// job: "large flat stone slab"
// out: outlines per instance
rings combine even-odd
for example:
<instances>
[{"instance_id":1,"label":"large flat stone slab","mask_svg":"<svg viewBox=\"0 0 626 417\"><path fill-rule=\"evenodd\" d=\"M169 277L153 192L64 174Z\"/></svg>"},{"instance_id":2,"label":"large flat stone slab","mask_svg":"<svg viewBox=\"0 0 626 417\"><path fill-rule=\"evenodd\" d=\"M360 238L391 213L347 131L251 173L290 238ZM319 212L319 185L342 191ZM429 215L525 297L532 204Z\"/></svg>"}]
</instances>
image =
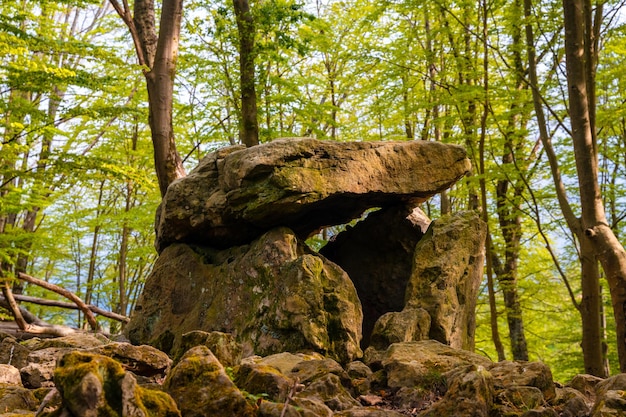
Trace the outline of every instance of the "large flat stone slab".
<instances>
[{"instance_id":1,"label":"large flat stone slab","mask_svg":"<svg viewBox=\"0 0 626 417\"><path fill-rule=\"evenodd\" d=\"M222 248L249 242L271 228L278 226L287 226L303 239L325 226L347 223L371 207L382 207L414 199L420 202L448 188L470 171L470 162L461 146L425 141L384 142L347 142L321 141L309 138L286 138L249 148L238 146L225 148L210 154L186 177L171 184L157 213L156 232L156 247L159 252L174 242L193 243Z\"/></svg>"}]
</instances>

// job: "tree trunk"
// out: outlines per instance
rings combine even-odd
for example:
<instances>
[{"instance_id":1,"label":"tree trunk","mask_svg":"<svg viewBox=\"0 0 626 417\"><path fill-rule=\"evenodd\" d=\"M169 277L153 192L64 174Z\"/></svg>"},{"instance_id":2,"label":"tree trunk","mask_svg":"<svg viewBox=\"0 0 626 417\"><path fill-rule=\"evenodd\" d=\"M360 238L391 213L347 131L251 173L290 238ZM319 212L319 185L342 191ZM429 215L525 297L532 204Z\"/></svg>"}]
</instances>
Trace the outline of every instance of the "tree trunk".
<instances>
[{"instance_id":1,"label":"tree trunk","mask_svg":"<svg viewBox=\"0 0 626 417\"><path fill-rule=\"evenodd\" d=\"M589 95L588 87L595 84L595 80L589 78L593 76L594 71L590 71L589 62L595 59L594 34L590 32L589 25L591 6L588 0L563 0L565 36L566 66L572 136L579 186L582 216L581 223L583 232L578 236L581 241L581 256L590 263L600 261L610 287L616 325L618 353L621 371L626 373L626 252L607 223L598 178L598 157L593 122L594 109L593 92ZM598 298L594 303L599 303L599 285L592 273L588 273L583 279L583 288L590 288ZM600 305L591 307L594 313L600 314ZM603 361L598 365L603 369Z\"/></svg>"},{"instance_id":2,"label":"tree trunk","mask_svg":"<svg viewBox=\"0 0 626 417\"><path fill-rule=\"evenodd\" d=\"M172 116L173 108L173 93L180 28L182 16L182 0L165 0L162 7L160 28L155 58L153 67L146 75L149 103L149 119L152 135L155 165L161 194L163 196L171 182L178 178L185 176L182 160L177 152L173 128Z\"/></svg>"},{"instance_id":3,"label":"tree trunk","mask_svg":"<svg viewBox=\"0 0 626 417\"><path fill-rule=\"evenodd\" d=\"M132 18L127 2L123 1L123 7L115 0L108 0L127 25L133 39L139 63L149 69L144 72L147 84L149 111L149 122L153 143L155 167L161 194L163 196L171 182L186 175L181 159L176 149L172 120L173 104L173 89L175 77L183 4L183 0L163 0L161 12L161 18L158 38L156 34L155 17L155 8L153 0L136 0L134 4L134 14Z\"/></svg>"},{"instance_id":4,"label":"tree trunk","mask_svg":"<svg viewBox=\"0 0 626 417\"><path fill-rule=\"evenodd\" d=\"M255 26L253 17L250 10L249 2L246 0L233 0L235 13L239 36L240 87L241 91L241 106L240 137L241 142L249 147L259 144L259 130L257 116L257 102L255 84L255 53L254 49L255 37Z\"/></svg>"}]
</instances>

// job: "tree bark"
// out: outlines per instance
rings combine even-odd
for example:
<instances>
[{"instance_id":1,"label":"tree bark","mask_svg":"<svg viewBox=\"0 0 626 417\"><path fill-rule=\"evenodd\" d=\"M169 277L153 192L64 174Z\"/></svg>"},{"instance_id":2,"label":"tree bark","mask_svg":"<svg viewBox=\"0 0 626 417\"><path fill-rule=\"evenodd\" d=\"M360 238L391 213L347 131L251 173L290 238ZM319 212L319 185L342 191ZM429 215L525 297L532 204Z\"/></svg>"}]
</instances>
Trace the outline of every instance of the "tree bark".
<instances>
[{"instance_id":1,"label":"tree bark","mask_svg":"<svg viewBox=\"0 0 626 417\"><path fill-rule=\"evenodd\" d=\"M259 131L257 115L257 101L255 84L256 80L255 73L255 53L254 49L255 41L255 23L250 8L248 0L233 0L234 8L238 30L239 38L240 87L241 91L241 112L240 129L239 133L241 142L247 147L253 146L259 144Z\"/></svg>"},{"instance_id":2,"label":"tree bark","mask_svg":"<svg viewBox=\"0 0 626 417\"><path fill-rule=\"evenodd\" d=\"M563 0L567 82L573 145L577 171L581 205L581 225L584 232L580 234L581 246L581 257L591 263L600 261L609 284L614 312L616 326L618 354L621 372L626 372L626 252L607 223L598 178L598 165L597 144L595 139L594 110L595 106L593 88L590 94L588 88L596 83L592 78L595 71L589 67L596 55L594 36L590 31L591 6L589 0ZM600 315L599 294L599 284L591 272L583 277L583 288L588 287L598 294L597 299L590 308L594 314ZM603 360L598 366L603 368Z\"/></svg>"},{"instance_id":3,"label":"tree bark","mask_svg":"<svg viewBox=\"0 0 626 417\"><path fill-rule=\"evenodd\" d=\"M183 4L183 0L164 0L162 5L159 35L156 35L154 0L136 0L134 6L134 14L132 18L126 1L122 7L117 0L109 0L128 27L134 43L139 63L144 66L144 73L147 85L149 110L149 122L153 143L155 167L161 194L163 196L171 182L186 175L181 158L177 152L173 127L173 95Z\"/></svg>"}]
</instances>

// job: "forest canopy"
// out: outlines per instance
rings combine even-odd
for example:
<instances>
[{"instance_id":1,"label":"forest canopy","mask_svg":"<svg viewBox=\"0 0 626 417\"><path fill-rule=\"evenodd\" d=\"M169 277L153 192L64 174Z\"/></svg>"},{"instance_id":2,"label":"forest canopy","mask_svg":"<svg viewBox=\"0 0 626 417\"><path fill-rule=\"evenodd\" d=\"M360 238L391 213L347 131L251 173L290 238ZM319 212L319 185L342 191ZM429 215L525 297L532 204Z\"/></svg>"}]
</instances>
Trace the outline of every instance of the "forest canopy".
<instances>
[{"instance_id":1,"label":"forest canopy","mask_svg":"<svg viewBox=\"0 0 626 417\"><path fill-rule=\"evenodd\" d=\"M610 294L626 293L624 275L607 273L605 260L590 241L608 235L613 248L623 238L626 214L626 74L626 29L622 2L502 0L460 1L333 1L255 0L251 1L165 0L154 11L145 0L129 3L112 0L2 0L0 13L0 279L14 294L61 300L59 295L18 279L21 272L70 290L87 303L128 317L156 256L153 227L155 210L168 183L192 169L207 152L232 144L252 145L281 137L306 136L339 141L426 140L465 145L473 166L472 175L422 207L432 219L451 211L478 210L488 222L487 263L477 311L477 350L493 359L525 359L546 361L560 381L584 371L600 375L619 372L626 364L617 342L624 331L618 326ZM86 326L83 312L23 303L31 312L51 323ZM110 332L120 331L120 321L98 318ZM157 108L155 97L170 97L171 108ZM584 45L583 58L577 63L573 47ZM585 168L581 148L590 152L590 167ZM169 74L169 85L162 84L157 74ZM598 188L585 188L594 180Z\"/></svg>"}]
</instances>

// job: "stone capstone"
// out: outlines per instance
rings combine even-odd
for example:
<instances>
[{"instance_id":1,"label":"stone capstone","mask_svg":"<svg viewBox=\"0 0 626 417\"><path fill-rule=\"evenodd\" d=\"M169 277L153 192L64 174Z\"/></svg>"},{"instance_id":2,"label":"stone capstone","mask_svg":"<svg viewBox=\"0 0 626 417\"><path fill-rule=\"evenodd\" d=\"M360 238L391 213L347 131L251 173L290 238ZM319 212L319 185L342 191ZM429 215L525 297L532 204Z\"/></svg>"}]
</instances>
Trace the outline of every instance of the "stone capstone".
<instances>
[{"instance_id":1,"label":"stone capstone","mask_svg":"<svg viewBox=\"0 0 626 417\"><path fill-rule=\"evenodd\" d=\"M361 355L360 346L362 316L360 302L353 285L346 273L334 263L312 251L289 229L282 227L269 231L250 244L223 250L180 244L169 246L158 259L139 299L133 319L125 330L132 343L153 345L167 352L173 351L184 333L196 330L232 333L236 340L243 345L243 356L255 354L264 356L279 352L308 350L317 351L346 363Z\"/></svg>"},{"instance_id":2,"label":"stone capstone","mask_svg":"<svg viewBox=\"0 0 626 417\"><path fill-rule=\"evenodd\" d=\"M290 227L298 237L305 238L322 227L346 223L362 214L366 209L394 205L411 200L418 203L448 188L470 171L470 162L463 147L428 141L378 142L349 142L321 141L309 138L287 138L248 148L238 146L221 149L206 156L190 174L174 182L169 186L157 214L156 227L156 248L160 252L173 243L192 243L221 248L248 243L266 231L278 226Z\"/></svg>"}]
</instances>

